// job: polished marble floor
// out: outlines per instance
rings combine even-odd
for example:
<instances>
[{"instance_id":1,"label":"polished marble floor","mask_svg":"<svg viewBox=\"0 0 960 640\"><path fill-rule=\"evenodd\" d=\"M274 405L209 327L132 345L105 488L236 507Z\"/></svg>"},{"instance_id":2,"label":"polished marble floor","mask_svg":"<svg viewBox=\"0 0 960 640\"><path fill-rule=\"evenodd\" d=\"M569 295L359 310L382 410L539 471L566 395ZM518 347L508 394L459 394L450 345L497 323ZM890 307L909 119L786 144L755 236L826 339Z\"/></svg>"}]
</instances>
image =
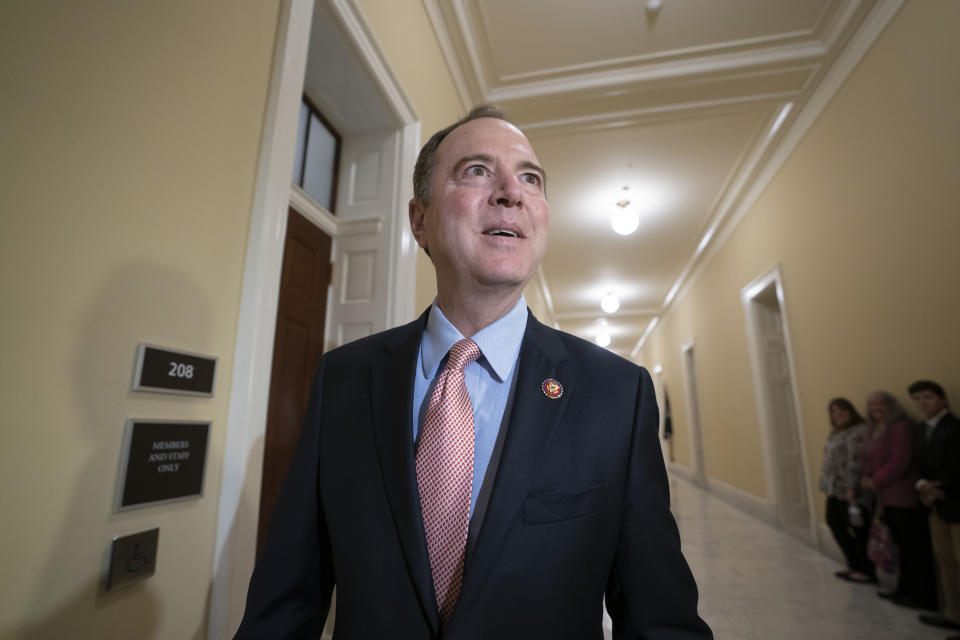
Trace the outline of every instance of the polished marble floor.
<instances>
[{"instance_id":1,"label":"polished marble floor","mask_svg":"<svg viewBox=\"0 0 960 640\"><path fill-rule=\"evenodd\" d=\"M683 479L671 478L672 509L678 522L684 552L700 589L700 613L713 629L717 640L915 640L942 639L957 632L927 627L917 621L917 611L899 607L877 597L875 586L847 583L834 577L834 571L843 568L834 560L777 529L731 506Z\"/></svg>"}]
</instances>

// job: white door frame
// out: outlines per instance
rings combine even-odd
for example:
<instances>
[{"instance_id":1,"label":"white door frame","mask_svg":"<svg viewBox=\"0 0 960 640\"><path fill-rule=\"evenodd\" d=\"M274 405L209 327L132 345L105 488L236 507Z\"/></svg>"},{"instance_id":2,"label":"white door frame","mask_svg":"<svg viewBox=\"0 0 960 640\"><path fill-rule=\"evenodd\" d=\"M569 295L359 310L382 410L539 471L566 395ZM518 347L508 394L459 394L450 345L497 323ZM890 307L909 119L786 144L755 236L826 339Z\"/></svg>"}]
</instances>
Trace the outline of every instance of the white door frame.
<instances>
[{"instance_id":1,"label":"white door frame","mask_svg":"<svg viewBox=\"0 0 960 640\"><path fill-rule=\"evenodd\" d=\"M690 447L693 465L691 472L694 483L705 488L709 485L705 469L702 425L700 408L699 391L697 386L696 363L693 337L691 336L687 342L681 346L681 364L685 385L685 405L687 412L690 435Z\"/></svg>"},{"instance_id":2,"label":"white door frame","mask_svg":"<svg viewBox=\"0 0 960 640\"><path fill-rule=\"evenodd\" d=\"M783 329L784 346L790 378L790 389L794 398L793 409L804 474L808 509L809 535L811 543L817 540L817 520L813 499L803 425L799 408L799 395L784 295L780 265L777 264L753 280L741 290L741 299L746 323L747 341L752 371L756 409L761 425L761 438L765 455L763 459L768 498L776 509L776 523L781 527L780 507L784 501L781 478L774 468L774 461L777 457L775 427L769 420L772 413L766 388L765 371L760 345L761 333L754 303L755 298L770 287L774 286Z\"/></svg>"},{"instance_id":3,"label":"white door frame","mask_svg":"<svg viewBox=\"0 0 960 640\"><path fill-rule=\"evenodd\" d=\"M245 603L247 586L254 563L264 440L277 306L288 208L291 203L291 179L300 106L315 0L282 0L280 11L251 216L232 373L232 381L222 467L209 614L208 639L217 640L228 637L238 627ZM419 146L420 123L352 0L319 0L328 2L348 40L356 49L400 124L400 164L406 175L398 182L393 219L384 222L389 225L388 287L389 323L413 318L416 259L416 248L406 224L406 204L412 192L409 179Z\"/></svg>"},{"instance_id":4,"label":"white door frame","mask_svg":"<svg viewBox=\"0 0 960 640\"><path fill-rule=\"evenodd\" d=\"M672 443L663 437L663 433L665 421L665 403L666 399L663 378L663 367L660 363L653 365L652 370L655 395L658 401L658 412L659 416L658 427L658 437L660 444L665 466L668 467L672 464L670 459L669 450Z\"/></svg>"}]
</instances>

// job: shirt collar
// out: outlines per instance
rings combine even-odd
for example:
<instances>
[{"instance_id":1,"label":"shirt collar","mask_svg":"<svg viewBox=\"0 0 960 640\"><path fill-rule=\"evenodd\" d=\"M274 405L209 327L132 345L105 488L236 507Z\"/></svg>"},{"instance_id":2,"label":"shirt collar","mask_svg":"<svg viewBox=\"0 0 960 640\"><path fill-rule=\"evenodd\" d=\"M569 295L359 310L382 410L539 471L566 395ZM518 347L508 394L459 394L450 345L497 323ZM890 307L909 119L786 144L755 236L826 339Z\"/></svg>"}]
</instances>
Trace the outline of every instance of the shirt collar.
<instances>
[{"instance_id":1,"label":"shirt collar","mask_svg":"<svg viewBox=\"0 0 960 640\"><path fill-rule=\"evenodd\" d=\"M942 411L935 416L931 418L926 420L927 425L935 428L941 419L947 414L949 410L948 408L944 408Z\"/></svg>"},{"instance_id":2,"label":"shirt collar","mask_svg":"<svg viewBox=\"0 0 960 640\"><path fill-rule=\"evenodd\" d=\"M506 314L471 337L480 349L482 356L488 363L498 381L502 382L508 379L515 364L527 322L527 314L525 298L521 295L520 299ZM453 345L464 337L450 322L441 311L434 299L427 322L421 345L422 373L426 379L432 377L437 370L441 361Z\"/></svg>"}]
</instances>

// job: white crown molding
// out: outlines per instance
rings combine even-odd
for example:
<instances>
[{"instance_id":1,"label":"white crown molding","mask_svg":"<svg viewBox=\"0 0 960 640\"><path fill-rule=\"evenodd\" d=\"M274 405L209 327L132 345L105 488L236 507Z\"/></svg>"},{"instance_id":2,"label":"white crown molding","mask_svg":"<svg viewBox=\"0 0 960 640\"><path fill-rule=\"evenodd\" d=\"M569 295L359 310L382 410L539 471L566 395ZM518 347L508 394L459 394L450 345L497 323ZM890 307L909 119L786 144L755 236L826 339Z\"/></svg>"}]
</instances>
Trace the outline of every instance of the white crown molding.
<instances>
[{"instance_id":1,"label":"white crown molding","mask_svg":"<svg viewBox=\"0 0 960 640\"><path fill-rule=\"evenodd\" d=\"M495 77L485 69L493 64L485 57L481 45L482 34L466 0L450 0L442 5L440 0L423 0L462 99L467 96L474 100L502 102L626 83L642 82L680 75L708 74L733 68L768 66L772 63L787 64L795 60L824 59L861 10L863 0L853 0L826 6L811 27L778 34L675 49L664 52L635 55L497 76L493 87L488 80ZM471 93L467 88L472 82L477 91ZM473 76L465 74L468 67Z\"/></svg>"},{"instance_id":2,"label":"white crown molding","mask_svg":"<svg viewBox=\"0 0 960 640\"><path fill-rule=\"evenodd\" d=\"M392 71L387 64L387 60L360 14L354 0L326 0L341 24L352 43L358 50L362 59L373 76L376 84L382 89L388 102L403 126L414 125L418 120L416 114Z\"/></svg>"},{"instance_id":3,"label":"white crown molding","mask_svg":"<svg viewBox=\"0 0 960 640\"><path fill-rule=\"evenodd\" d=\"M849 0L849 1L841 3L837 19L829 23L824 31L822 40L827 47L832 50L839 45L841 36L849 27L856 14L860 11L863 3L862 0Z\"/></svg>"},{"instance_id":4,"label":"white crown molding","mask_svg":"<svg viewBox=\"0 0 960 640\"><path fill-rule=\"evenodd\" d=\"M646 329L639 339L636 345L630 353L630 358L635 358L646 342L660 321L660 316L658 315L651 319Z\"/></svg>"},{"instance_id":5,"label":"white crown molding","mask_svg":"<svg viewBox=\"0 0 960 640\"><path fill-rule=\"evenodd\" d=\"M670 61L619 69L580 74L491 89L486 95L491 101L504 102L528 99L569 92L610 87L703 75L707 75L781 64L798 63L821 60L828 52L826 46L818 42L808 42L753 50L728 53L677 61Z\"/></svg>"},{"instance_id":6,"label":"white crown molding","mask_svg":"<svg viewBox=\"0 0 960 640\"><path fill-rule=\"evenodd\" d=\"M472 96L461 64L456 52L452 38L445 22L437 0L422 0L429 19L433 28L443 55L452 78L463 109L467 111L477 102L482 102Z\"/></svg>"},{"instance_id":7,"label":"white crown molding","mask_svg":"<svg viewBox=\"0 0 960 640\"><path fill-rule=\"evenodd\" d=\"M750 210L802 138L811 127L840 87L899 10L905 0L878 0L844 49L824 75L810 97L795 116L767 160L758 170L758 174L750 183L743 186L742 198L739 193L732 199L738 203L728 221L701 252L692 256L665 299L663 304L665 317L670 314L674 306L682 300L699 277L705 267L726 244L739 224Z\"/></svg>"},{"instance_id":8,"label":"white crown molding","mask_svg":"<svg viewBox=\"0 0 960 640\"><path fill-rule=\"evenodd\" d=\"M558 321L588 320L598 318L605 318L610 321L614 321L633 316L645 316L656 315L661 312L661 308L622 308L613 314L607 314L599 309L596 311L582 311L564 312L555 314L554 319Z\"/></svg>"},{"instance_id":9,"label":"white crown molding","mask_svg":"<svg viewBox=\"0 0 960 640\"><path fill-rule=\"evenodd\" d=\"M490 102L487 80L487 75L484 68L479 45L474 35L474 25L462 0L449 0L459 27L466 54L469 59L478 91L484 102Z\"/></svg>"},{"instance_id":10,"label":"white crown molding","mask_svg":"<svg viewBox=\"0 0 960 640\"><path fill-rule=\"evenodd\" d=\"M695 61L708 61L713 58L754 51L761 52L792 48L796 51L826 50L822 42L813 38L815 29L811 29L776 35L729 41L724 43L682 48L662 52L617 58L610 58L600 61L555 67L529 72L501 76L496 79L503 84L524 84L537 78L546 78L552 76L569 76L573 74L583 75L597 73L602 70L627 69L637 69L658 64L676 64L684 59ZM807 38L798 42L784 42L784 41ZM767 44L762 48L757 46ZM782 42L782 44L768 44Z\"/></svg>"},{"instance_id":11,"label":"white crown molding","mask_svg":"<svg viewBox=\"0 0 960 640\"><path fill-rule=\"evenodd\" d=\"M795 91L751 95L684 103L678 103L566 118L519 123L518 127L525 132L532 132L536 134L571 133L603 128L644 125L694 116L712 115L722 113L737 113L762 107L769 103L771 107L797 95Z\"/></svg>"}]
</instances>

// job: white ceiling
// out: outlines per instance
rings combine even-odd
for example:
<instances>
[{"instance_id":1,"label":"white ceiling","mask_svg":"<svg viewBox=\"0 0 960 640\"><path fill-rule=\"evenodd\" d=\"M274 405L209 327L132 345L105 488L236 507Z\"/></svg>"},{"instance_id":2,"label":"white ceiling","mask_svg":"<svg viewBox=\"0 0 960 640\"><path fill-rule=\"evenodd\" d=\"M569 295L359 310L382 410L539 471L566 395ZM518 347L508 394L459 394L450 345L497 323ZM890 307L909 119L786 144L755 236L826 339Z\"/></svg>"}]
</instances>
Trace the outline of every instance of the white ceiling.
<instances>
[{"instance_id":1,"label":"white ceiling","mask_svg":"<svg viewBox=\"0 0 960 640\"><path fill-rule=\"evenodd\" d=\"M899 6L900 0L662 0L658 11L646 0L423 0L465 106L495 101L527 133L549 175L548 196L551 208L550 242L541 273L559 327L592 340L604 320L612 341L609 348L625 357L635 353L653 318L661 315L704 258L719 243ZM609 226L617 201L627 199L641 218L640 228L631 236L616 236ZM621 310L609 316L600 309L600 297L609 291L621 297Z\"/></svg>"}]
</instances>

